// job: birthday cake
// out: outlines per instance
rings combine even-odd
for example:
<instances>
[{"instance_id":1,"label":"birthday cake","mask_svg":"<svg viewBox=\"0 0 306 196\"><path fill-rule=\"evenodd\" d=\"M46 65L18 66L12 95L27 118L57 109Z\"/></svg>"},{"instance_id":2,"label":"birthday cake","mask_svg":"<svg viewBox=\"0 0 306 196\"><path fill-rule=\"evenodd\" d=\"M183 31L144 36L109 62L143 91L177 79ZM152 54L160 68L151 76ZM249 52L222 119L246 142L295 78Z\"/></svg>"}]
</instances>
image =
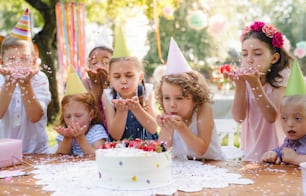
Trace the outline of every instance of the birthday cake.
<instances>
[{"instance_id":1,"label":"birthday cake","mask_svg":"<svg viewBox=\"0 0 306 196\"><path fill-rule=\"evenodd\" d=\"M172 182L172 172L171 170L172 166L171 153L162 146L156 141L139 141L130 141L124 144L120 143L107 143L100 149L96 150L96 161L99 172L99 176L102 181L102 186L113 189L124 190L139 190L155 188L168 185Z\"/></svg>"}]
</instances>

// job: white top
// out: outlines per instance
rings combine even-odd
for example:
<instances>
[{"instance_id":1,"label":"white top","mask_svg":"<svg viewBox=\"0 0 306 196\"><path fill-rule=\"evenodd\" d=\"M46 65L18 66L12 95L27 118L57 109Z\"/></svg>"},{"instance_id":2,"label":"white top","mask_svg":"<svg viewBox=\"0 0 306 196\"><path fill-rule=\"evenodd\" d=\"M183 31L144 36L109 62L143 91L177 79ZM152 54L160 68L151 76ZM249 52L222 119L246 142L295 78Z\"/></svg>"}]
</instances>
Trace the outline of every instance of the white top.
<instances>
[{"instance_id":1,"label":"white top","mask_svg":"<svg viewBox=\"0 0 306 196\"><path fill-rule=\"evenodd\" d=\"M43 110L43 115L39 121L33 124L27 117L22 98L20 87L17 85L6 113L0 121L0 138L6 138L21 139L23 144L23 153L48 153L48 140L46 131L47 119L47 107L51 99L51 94L49 90L49 84L47 76L43 72L39 71L31 80L32 87L34 92L35 96L39 102ZM5 79L3 75L0 75L0 89L2 89Z\"/></svg>"},{"instance_id":2,"label":"white top","mask_svg":"<svg viewBox=\"0 0 306 196\"><path fill-rule=\"evenodd\" d=\"M215 126L214 126L212 134L210 143L206 152L203 156L198 156L189 148L188 147L179 133L175 130L174 129L173 141L172 150L172 154L176 157L182 158L186 158L186 156L198 159L222 160L225 160L225 157L221 149L217 133ZM197 110L193 111L192 121L189 127L189 128L192 132L194 135L198 135L197 124Z\"/></svg>"}]
</instances>

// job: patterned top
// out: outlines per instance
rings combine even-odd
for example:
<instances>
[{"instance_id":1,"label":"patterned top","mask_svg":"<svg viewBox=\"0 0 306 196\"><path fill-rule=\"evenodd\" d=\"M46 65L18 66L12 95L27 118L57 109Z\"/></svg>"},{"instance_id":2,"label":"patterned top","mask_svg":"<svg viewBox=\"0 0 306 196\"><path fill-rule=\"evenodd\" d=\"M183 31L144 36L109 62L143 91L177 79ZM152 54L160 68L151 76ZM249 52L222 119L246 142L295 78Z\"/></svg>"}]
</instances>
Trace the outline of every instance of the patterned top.
<instances>
[{"instance_id":1,"label":"patterned top","mask_svg":"<svg viewBox=\"0 0 306 196\"><path fill-rule=\"evenodd\" d=\"M129 109L126 121L125 129L121 138L121 140L124 139L128 139L133 140L137 138L139 138L143 140L157 140L158 136L157 132L154 134L152 134L143 127L130 110ZM143 91L143 86L139 85L136 94L137 96L141 96L143 93L143 99L145 103L148 99L151 93L154 85L146 83L145 86L145 91ZM113 90L112 88L108 88L104 91L109 103L113 106L114 106L112 102L113 99L119 99L120 97L121 96L117 93L113 94Z\"/></svg>"},{"instance_id":2,"label":"patterned top","mask_svg":"<svg viewBox=\"0 0 306 196\"><path fill-rule=\"evenodd\" d=\"M86 138L91 146L93 143L99 140L104 139L109 142L109 138L103 126L99 124L95 124L97 125L93 125L89 130L86 135ZM79 156L83 155L83 152L80 146L74 139L72 143L71 154L75 155L79 155ZM57 142L59 143L63 141L64 137L65 136L59 135L57 137Z\"/></svg>"},{"instance_id":3,"label":"patterned top","mask_svg":"<svg viewBox=\"0 0 306 196\"><path fill-rule=\"evenodd\" d=\"M285 138L284 143L279 147L272 150L276 152L277 152L279 157L281 157L280 158L282 162L282 154L281 152L285 147L293 149L297 154L302 155L306 155L306 135L298 140L291 140L287 138Z\"/></svg>"}]
</instances>

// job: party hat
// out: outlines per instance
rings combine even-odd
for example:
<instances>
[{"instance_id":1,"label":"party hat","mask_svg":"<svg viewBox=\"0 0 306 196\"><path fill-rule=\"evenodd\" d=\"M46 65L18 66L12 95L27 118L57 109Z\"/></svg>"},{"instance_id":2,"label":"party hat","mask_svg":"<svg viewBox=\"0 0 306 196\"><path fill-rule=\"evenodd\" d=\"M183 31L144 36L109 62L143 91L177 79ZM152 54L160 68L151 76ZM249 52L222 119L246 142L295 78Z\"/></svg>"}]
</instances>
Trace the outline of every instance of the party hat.
<instances>
[{"instance_id":1,"label":"party hat","mask_svg":"<svg viewBox=\"0 0 306 196\"><path fill-rule=\"evenodd\" d=\"M183 55L180 49L174 39L171 37L169 49L168 54L166 69L166 74L173 74L186 72L191 71L191 69L187 61Z\"/></svg>"},{"instance_id":2,"label":"party hat","mask_svg":"<svg viewBox=\"0 0 306 196\"><path fill-rule=\"evenodd\" d=\"M27 8L24 12L23 16L21 17L16 25L13 29L11 33L10 34L11 37L16 38L22 40L26 40L30 41L32 39L31 36L31 29L30 24L29 11Z\"/></svg>"},{"instance_id":3,"label":"party hat","mask_svg":"<svg viewBox=\"0 0 306 196\"><path fill-rule=\"evenodd\" d=\"M115 44L114 48L114 52L113 56L114 58L123 57L128 57L130 56L130 52L127 46L125 37L123 32L122 25L117 25L116 28L114 40L114 44Z\"/></svg>"},{"instance_id":4,"label":"party hat","mask_svg":"<svg viewBox=\"0 0 306 196\"><path fill-rule=\"evenodd\" d=\"M303 74L297 61L296 60L293 64L289 78L287 86L285 93L285 96L298 95L306 95L306 87Z\"/></svg>"},{"instance_id":5,"label":"party hat","mask_svg":"<svg viewBox=\"0 0 306 196\"><path fill-rule=\"evenodd\" d=\"M67 79L66 83L66 87L65 96L69 95L78 94L87 93L87 91L78 75L75 71L73 67L74 66L70 66L70 68Z\"/></svg>"},{"instance_id":6,"label":"party hat","mask_svg":"<svg viewBox=\"0 0 306 196\"><path fill-rule=\"evenodd\" d=\"M95 42L95 47L99 47L102 46L110 49L113 50L111 39L110 33L108 31L107 33L107 28L105 27L104 26L98 36L97 40Z\"/></svg>"}]
</instances>

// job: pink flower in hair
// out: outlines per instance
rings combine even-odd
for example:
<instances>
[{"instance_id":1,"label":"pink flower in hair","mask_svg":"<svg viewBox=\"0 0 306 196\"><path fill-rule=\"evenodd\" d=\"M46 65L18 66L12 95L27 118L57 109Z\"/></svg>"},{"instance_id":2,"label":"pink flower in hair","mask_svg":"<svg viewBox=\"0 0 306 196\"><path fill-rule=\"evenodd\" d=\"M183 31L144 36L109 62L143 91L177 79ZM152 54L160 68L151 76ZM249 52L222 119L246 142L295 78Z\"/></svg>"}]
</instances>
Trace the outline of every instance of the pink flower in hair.
<instances>
[{"instance_id":1,"label":"pink flower in hair","mask_svg":"<svg viewBox=\"0 0 306 196\"><path fill-rule=\"evenodd\" d=\"M255 31L262 31L263 26L264 28L265 23L263 22L258 21L254 22L251 26L251 29Z\"/></svg>"},{"instance_id":2,"label":"pink flower in hair","mask_svg":"<svg viewBox=\"0 0 306 196\"><path fill-rule=\"evenodd\" d=\"M245 35L251 31L251 30L250 26L246 26L242 33L240 37L240 41L242 42L244 38Z\"/></svg>"},{"instance_id":3,"label":"pink flower in hair","mask_svg":"<svg viewBox=\"0 0 306 196\"><path fill-rule=\"evenodd\" d=\"M273 36L272 43L273 46L277 48L281 48L283 46L284 42L284 40L282 34L280 32L276 32Z\"/></svg>"},{"instance_id":4,"label":"pink flower in hair","mask_svg":"<svg viewBox=\"0 0 306 196\"><path fill-rule=\"evenodd\" d=\"M272 25L264 25L262 29L262 32L266 34L267 37L272 38L273 38L274 34L275 34L279 31Z\"/></svg>"}]
</instances>

